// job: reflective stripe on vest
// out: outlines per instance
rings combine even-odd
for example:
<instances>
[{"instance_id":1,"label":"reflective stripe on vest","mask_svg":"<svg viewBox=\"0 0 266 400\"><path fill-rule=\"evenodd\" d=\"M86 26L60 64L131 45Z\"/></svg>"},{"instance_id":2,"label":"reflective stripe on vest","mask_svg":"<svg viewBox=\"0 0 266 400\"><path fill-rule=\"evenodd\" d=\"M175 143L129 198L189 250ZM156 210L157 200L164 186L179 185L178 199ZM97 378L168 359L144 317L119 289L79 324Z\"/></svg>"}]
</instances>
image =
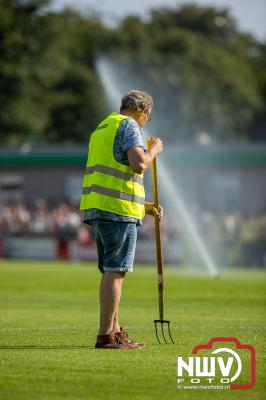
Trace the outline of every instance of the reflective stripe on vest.
<instances>
[{"instance_id":1,"label":"reflective stripe on vest","mask_svg":"<svg viewBox=\"0 0 266 400\"><path fill-rule=\"evenodd\" d=\"M114 168L98 164L93 165L95 166L90 167L86 167L85 172L86 175L91 174L95 172L105 173L105 174L113 176L124 180L138 183L142 185L143 185L143 178L139 176L132 174L120 171Z\"/></svg>"},{"instance_id":2,"label":"reflective stripe on vest","mask_svg":"<svg viewBox=\"0 0 266 400\"><path fill-rule=\"evenodd\" d=\"M93 192L97 193L116 198L136 203L143 205L145 201L145 198L136 195L130 194L123 192L119 192L119 191L108 188L93 184L92 186L83 188L83 194L89 194Z\"/></svg>"}]
</instances>

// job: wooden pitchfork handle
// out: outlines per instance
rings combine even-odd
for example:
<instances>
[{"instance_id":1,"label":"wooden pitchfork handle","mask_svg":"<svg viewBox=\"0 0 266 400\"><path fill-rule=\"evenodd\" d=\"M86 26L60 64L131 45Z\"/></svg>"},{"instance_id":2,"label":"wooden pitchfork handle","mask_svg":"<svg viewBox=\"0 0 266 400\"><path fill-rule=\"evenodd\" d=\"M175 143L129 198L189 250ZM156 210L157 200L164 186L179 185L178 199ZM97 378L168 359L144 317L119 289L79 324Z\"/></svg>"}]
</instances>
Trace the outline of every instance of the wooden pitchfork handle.
<instances>
[{"instance_id":1,"label":"wooden pitchfork handle","mask_svg":"<svg viewBox=\"0 0 266 400\"><path fill-rule=\"evenodd\" d=\"M156 214L155 219L156 244L157 257L157 261L158 283L158 289L159 311L159 315L160 321L164 319L164 302L163 271L163 264L162 247L161 238L160 223L159 218ZM152 163L153 192L153 196L155 208L159 211L159 197L158 190L157 167L157 162L155 157Z\"/></svg>"}]
</instances>

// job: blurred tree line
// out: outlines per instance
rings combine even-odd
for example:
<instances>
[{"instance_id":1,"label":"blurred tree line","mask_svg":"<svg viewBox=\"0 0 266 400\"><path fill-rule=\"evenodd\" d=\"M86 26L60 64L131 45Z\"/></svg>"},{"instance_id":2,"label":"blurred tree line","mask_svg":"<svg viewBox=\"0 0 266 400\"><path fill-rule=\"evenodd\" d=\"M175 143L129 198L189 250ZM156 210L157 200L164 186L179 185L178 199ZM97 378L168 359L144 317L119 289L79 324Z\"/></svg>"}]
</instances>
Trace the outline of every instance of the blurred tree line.
<instances>
[{"instance_id":1,"label":"blurred tree line","mask_svg":"<svg viewBox=\"0 0 266 400\"><path fill-rule=\"evenodd\" d=\"M165 119L173 121L173 130L168 129L168 139L175 138L177 129L179 139L193 140L200 132L207 132L214 140L221 141L231 139L241 141L266 140L264 111L266 100L266 45L256 40L252 35L238 32L236 23L227 10L222 11L211 7L202 7L191 4L175 9L155 9L147 22L135 16L126 17L116 28L107 28L98 17L86 15L67 9L57 13L50 12L48 0L0 0L0 144L17 144L29 141L34 143L57 142L87 142L88 132L92 131L107 111L107 103L94 65L100 53L117 61L134 76L141 75L140 87L150 91L154 96L160 112L165 118L159 119L159 129L165 129Z\"/></svg>"}]
</instances>

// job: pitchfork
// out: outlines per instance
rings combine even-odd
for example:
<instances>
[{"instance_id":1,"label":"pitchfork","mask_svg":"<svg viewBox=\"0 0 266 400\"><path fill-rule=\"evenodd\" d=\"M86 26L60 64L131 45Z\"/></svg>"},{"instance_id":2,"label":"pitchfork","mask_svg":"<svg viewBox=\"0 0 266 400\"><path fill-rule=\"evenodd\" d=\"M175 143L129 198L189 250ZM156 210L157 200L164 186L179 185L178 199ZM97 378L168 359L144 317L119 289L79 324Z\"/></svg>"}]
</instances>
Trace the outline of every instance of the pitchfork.
<instances>
[{"instance_id":1,"label":"pitchfork","mask_svg":"<svg viewBox=\"0 0 266 400\"><path fill-rule=\"evenodd\" d=\"M164 326L167 324L168 334L172 343L174 344L171 334L170 329L170 320L164 320L164 298L163 293L164 295L163 276L163 266L162 247L161 240L160 223L159 218L156 214L155 219L156 245L157 257L158 288L159 312L159 319L154 320L155 327L155 331L158 342L161 344L158 333L158 329L157 325L161 324L161 332L165 343L168 344L165 335ZM153 189L153 193L154 205L157 210L159 209L158 181L157 178L157 169L156 158L154 158L152 165Z\"/></svg>"}]
</instances>

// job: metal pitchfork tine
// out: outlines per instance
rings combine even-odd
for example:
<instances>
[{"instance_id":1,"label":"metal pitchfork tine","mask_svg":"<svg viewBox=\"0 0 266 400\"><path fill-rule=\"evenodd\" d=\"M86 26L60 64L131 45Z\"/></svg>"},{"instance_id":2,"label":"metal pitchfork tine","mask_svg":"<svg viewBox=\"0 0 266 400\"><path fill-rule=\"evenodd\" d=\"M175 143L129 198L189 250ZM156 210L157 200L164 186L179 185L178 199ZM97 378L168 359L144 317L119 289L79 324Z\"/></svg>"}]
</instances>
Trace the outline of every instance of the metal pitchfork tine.
<instances>
[{"instance_id":1,"label":"metal pitchfork tine","mask_svg":"<svg viewBox=\"0 0 266 400\"><path fill-rule=\"evenodd\" d=\"M159 311L159 319L154 320L155 327L155 331L158 342L161 344L161 342L159 338L157 324L161 324L161 332L165 343L169 344L165 336L164 326L167 324L168 334L172 343L174 344L171 334L170 329L170 320L164 320L164 299L163 294L164 290L163 281L163 267L162 246L161 241L160 222L158 216L155 216L155 223L156 241L157 261L158 283L158 289ZM157 177L157 169L156 158L154 158L152 165L153 189L153 195L155 208L158 210L159 208L158 182Z\"/></svg>"}]
</instances>

